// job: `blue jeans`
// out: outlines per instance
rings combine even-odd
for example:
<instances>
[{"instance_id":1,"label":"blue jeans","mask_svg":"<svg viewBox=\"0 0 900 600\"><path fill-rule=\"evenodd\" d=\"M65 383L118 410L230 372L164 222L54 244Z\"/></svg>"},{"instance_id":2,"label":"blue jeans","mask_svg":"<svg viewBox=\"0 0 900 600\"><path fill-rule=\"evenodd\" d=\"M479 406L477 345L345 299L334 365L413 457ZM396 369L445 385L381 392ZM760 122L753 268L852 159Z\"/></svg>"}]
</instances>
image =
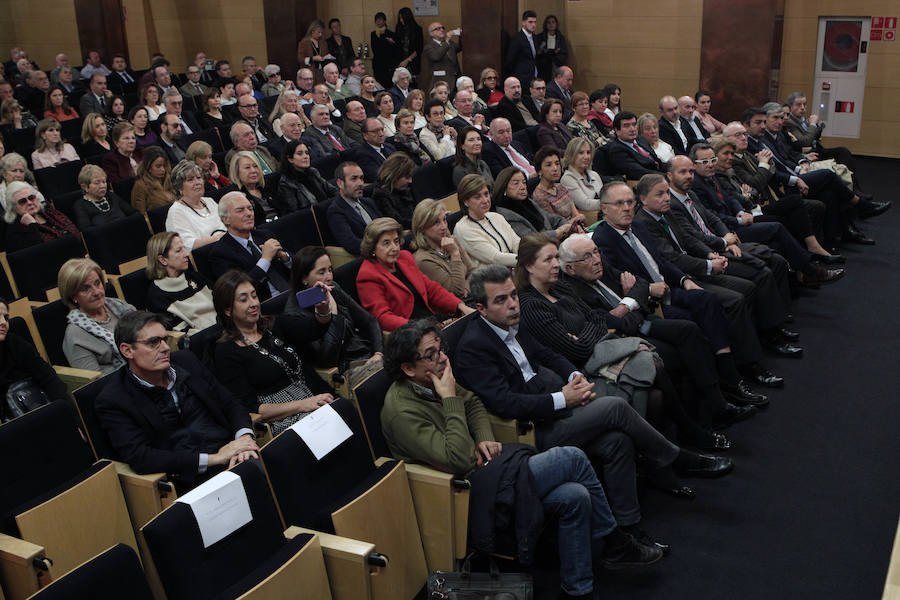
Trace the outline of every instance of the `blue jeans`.
<instances>
[{"instance_id":1,"label":"blue jeans","mask_svg":"<svg viewBox=\"0 0 900 600\"><path fill-rule=\"evenodd\" d=\"M536 490L546 513L554 515L558 518L560 569L563 590L572 595L590 594L593 589L593 573L591 551L593 540L598 540L608 534L617 526L602 487L589 460L582 450L569 446L552 448L531 457L528 464L536 483Z\"/></svg>"}]
</instances>

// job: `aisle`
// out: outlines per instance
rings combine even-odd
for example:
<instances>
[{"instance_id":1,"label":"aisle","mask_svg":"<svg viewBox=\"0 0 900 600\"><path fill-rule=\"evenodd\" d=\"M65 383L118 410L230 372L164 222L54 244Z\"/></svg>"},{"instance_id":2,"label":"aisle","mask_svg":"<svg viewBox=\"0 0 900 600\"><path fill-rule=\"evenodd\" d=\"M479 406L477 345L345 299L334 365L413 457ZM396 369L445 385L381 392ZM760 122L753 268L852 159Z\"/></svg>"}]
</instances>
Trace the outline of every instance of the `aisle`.
<instances>
[{"instance_id":1,"label":"aisle","mask_svg":"<svg viewBox=\"0 0 900 600\"><path fill-rule=\"evenodd\" d=\"M728 430L736 449L728 454L736 460L735 473L718 481L692 480L698 498L681 502L648 490L642 498L645 529L672 546L672 554L656 565L626 573L598 573L595 598L724 599L869 599L880 598L900 508L900 364L896 344L900 336L900 232L900 207L895 206L889 213L863 223L864 229L878 241L875 247L846 246L848 275L841 282L804 295L794 302L795 328L806 351L803 360L767 358L768 368L786 378L786 388L772 392L769 410ZM886 183L876 187L876 172L898 174L898 161L868 159L861 171L872 192L884 199L899 199Z\"/></svg>"}]
</instances>

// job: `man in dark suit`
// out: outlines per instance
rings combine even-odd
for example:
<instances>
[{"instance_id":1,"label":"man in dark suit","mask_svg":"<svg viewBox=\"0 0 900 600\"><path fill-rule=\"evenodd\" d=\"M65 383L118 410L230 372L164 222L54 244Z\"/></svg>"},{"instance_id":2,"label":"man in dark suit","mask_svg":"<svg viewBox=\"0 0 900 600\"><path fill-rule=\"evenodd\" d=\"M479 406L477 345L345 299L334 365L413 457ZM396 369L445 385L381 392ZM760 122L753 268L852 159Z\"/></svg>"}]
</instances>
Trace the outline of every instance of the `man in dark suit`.
<instances>
[{"instance_id":1,"label":"man in dark suit","mask_svg":"<svg viewBox=\"0 0 900 600\"><path fill-rule=\"evenodd\" d=\"M310 150L311 155L314 160L318 157L341 154L356 145L342 130L331 123L331 117L329 109L326 105L315 105L310 112L310 118L312 125L303 132L301 138Z\"/></svg>"},{"instance_id":2,"label":"man in dark suit","mask_svg":"<svg viewBox=\"0 0 900 600\"><path fill-rule=\"evenodd\" d=\"M183 110L184 102L183 97L179 91L173 87L165 93L163 99L167 114L173 115L177 117L182 129L184 135L192 135L201 131L201 127L194 116L193 112L187 112Z\"/></svg>"},{"instance_id":3,"label":"man in dark suit","mask_svg":"<svg viewBox=\"0 0 900 600\"><path fill-rule=\"evenodd\" d=\"M671 146L676 155L686 155L691 146L696 140L688 122L678 114L678 103L673 96L664 96L658 101L661 115L658 121L660 138Z\"/></svg>"},{"instance_id":4,"label":"man in dark suit","mask_svg":"<svg viewBox=\"0 0 900 600\"><path fill-rule=\"evenodd\" d=\"M696 114L696 102L693 97L688 95L678 98L678 111L679 117L685 120L688 124L689 129L693 136L696 142L708 141L710 134L702 124L699 117Z\"/></svg>"},{"instance_id":5,"label":"man in dark suit","mask_svg":"<svg viewBox=\"0 0 900 600\"><path fill-rule=\"evenodd\" d=\"M288 145L293 141L300 139L303 132L303 127L299 116L294 113L285 113L281 118L281 128L282 136L270 142L268 147L271 154L280 159L284 153Z\"/></svg>"},{"instance_id":6,"label":"man in dark suit","mask_svg":"<svg viewBox=\"0 0 900 600\"><path fill-rule=\"evenodd\" d=\"M530 126L536 126L540 119L540 112L530 96L523 96L521 84L517 78L509 77L504 82L504 96L494 108L494 119L501 117L508 120L514 131L519 131Z\"/></svg>"},{"instance_id":7,"label":"man in dark suit","mask_svg":"<svg viewBox=\"0 0 900 600\"><path fill-rule=\"evenodd\" d=\"M698 237L689 234L671 212L670 203L669 183L662 175L647 175L640 181L634 192L643 204L634 220L645 225L662 256L704 284L706 289L715 292L725 307L744 301L753 308L757 326L767 347L784 356L801 357L802 349L792 343L800 336L783 328L788 313L790 296L785 300L780 294L772 271L760 260L751 254L749 248L743 253L737 242L727 245L728 254L715 252ZM678 162L688 160L682 157Z\"/></svg>"},{"instance_id":8,"label":"man in dark suit","mask_svg":"<svg viewBox=\"0 0 900 600\"><path fill-rule=\"evenodd\" d=\"M701 323L702 315L702 304L711 302L710 296L718 303L717 295L704 290L692 277L667 260L658 249L648 230L639 223L634 223L635 199L632 190L624 182L605 185L601 193L601 208L604 220L596 229L593 235L594 242L614 266L651 282L651 294L660 299L664 314L684 318L684 308L695 322ZM735 362L752 370L758 382L764 375L771 384L783 384L783 380L765 370L758 362L762 356L762 351L750 313L749 306L738 293L727 295L733 301L724 307L729 323L729 346L733 349ZM711 340L716 348L722 347L721 341ZM708 335L712 328L704 327ZM695 291L702 291L704 295L698 295Z\"/></svg>"},{"instance_id":9,"label":"man in dark suit","mask_svg":"<svg viewBox=\"0 0 900 600\"><path fill-rule=\"evenodd\" d=\"M470 293L480 316L473 318L462 335L451 357L453 368L463 386L476 394L490 412L501 417L535 422L536 444L539 449L570 445L581 447L596 466L601 465L610 505L620 525L633 525L640 520L639 506L634 487L635 470L633 453L636 449L660 471L673 464L677 469L691 463L691 473L709 476L725 475L732 467L731 461L682 450L667 440L633 410L624 399L613 396L596 397L594 385L565 358L545 347L520 325L519 301L509 270L499 265L480 267L469 278ZM676 481L671 485L690 496L692 491L684 492Z\"/></svg>"},{"instance_id":10,"label":"man in dark suit","mask_svg":"<svg viewBox=\"0 0 900 600\"><path fill-rule=\"evenodd\" d=\"M213 475L240 462L259 456L248 411L197 359L191 351L181 351L171 357L165 327L158 315L144 311L135 311L122 317L115 329L115 343L128 364L111 375L95 402L96 414L112 445L123 461L139 474L166 473L171 475L182 493Z\"/></svg>"},{"instance_id":11,"label":"man in dark suit","mask_svg":"<svg viewBox=\"0 0 900 600\"><path fill-rule=\"evenodd\" d=\"M613 124L618 138L608 145L607 154L613 172L617 174L624 174L628 179L637 180L647 173L662 173L664 166L646 140L638 139L637 118L635 114L628 111L621 111L614 117Z\"/></svg>"},{"instance_id":12,"label":"man in dark suit","mask_svg":"<svg viewBox=\"0 0 900 600\"><path fill-rule=\"evenodd\" d=\"M269 140L273 140L277 137L268 121L259 114L258 101L252 93L239 97L237 104L241 119L246 122L253 128L259 143L266 144Z\"/></svg>"},{"instance_id":13,"label":"man in dark suit","mask_svg":"<svg viewBox=\"0 0 900 600\"><path fill-rule=\"evenodd\" d=\"M357 99L351 99L346 103L341 127L348 138L359 144L363 143L361 127L366 118L366 113L365 108L361 101Z\"/></svg>"},{"instance_id":14,"label":"man in dark suit","mask_svg":"<svg viewBox=\"0 0 900 600\"><path fill-rule=\"evenodd\" d=\"M260 298L264 300L290 288L290 272L291 258L283 249L279 241L263 231L255 229L255 216L253 206L244 193L237 191L226 193L219 201L219 214L227 233L214 243L209 253L209 260L211 269L216 279L232 268L246 272L253 280Z\"/></svg>"},{"instance_id":15,"label":"man in dark suit","mask_svg":"<svg viewBox=\"0 0 900 600\"><path fill-rule=\"evenodd\" d=\"M111 68L111 72L107 77L107 82L109 87L123 93L126 88L131 91L135 91L137 84L137 80L134 76L133 71L127 67L126 57L122 54L114 54L112 59Z\"/></svg>"},{"instance_id":16,"label":"man in dark suit","mask_svg":"<svg viewBox=\"0 0 900 600\"><path fill-rule=\"evenodd\" d=\"M189 64L186 69L186 74L188 81L179 88L183 95L191 97L200 96L207 92L209 88L201 82L201 77L203 72L200 67L193 64Z\"/></svg>"},{"instance_id":17,"label":"man in dark suit","mask_svg":"<svg viewBox=\"0 0 900 600\"><path fill-rule=\"evenodd\" d=\"M573 71L567 66L560 66L555 69L553 76L553 80L547 83L546 97L561 99L567 110L571 111L571 96L574 77Z\"/></svg>"},{"instance_id":18,"label":"man in dark suit","mask_svg":"<svg viewBox=\"0 0 900 600\"><path fill-rule=\"evenodd\" d=\"M89 86L89 90L81 98L79 106L79 113L83 118L92 113L104 114L106 107L112 96L112 92L107 89L107 79L105 75L96 73L90 77Z\"/></svg>"},{"instance_id":19,"label":"man in dark suit","mask_svg":"<svg viewBox=\"0 0 900 600\"><path fill-rule=\"evenodd\" d=\"M517 78L523 87L527 88L532 80L538 75L536 63L536 47L534 41L534 37L537 21L537 14L531 10L525 10L522 15L521 28L510 41L504 61L504 71L505 75Z\"/></svg>"},{"instance_id":20,"label":"man in dark suit","mask_svg":"<svg viewBox=\"0 0 900 600\"><path fill-rule=\"evenodd\" d=\"M394 102L394 113L396 114L403 107L410 89L411 74L405 67L399 67L394 70L392 77L394 85L388 90Z\"/></svg>"},{"instance_id":21,"label":"man in dark suit","mask_svg":"<svg viewBox=\"0 0 900 600\"><path fill-rule=\"evenodd\" d=\"M423 49L424 59L421 73L422 81L421 85L422 89L430 89L434 81L440 80L446 82L451 95L454 90L456 80L460 73L458 54L461 50L460 30L447 31L441 23L436 22L430 24L428 30L431 39L425 42Z\"/></svg>"},{"instance_id":22,"label":"man in dark suit","mask_svg":"<svg viewBox=\"0 0 900 600\"><path fill-rule=\"evenodd\" d=\"M535 177L536 173L534 166L534 156L524 145L513 139L512 129L509 121L501 117L495 117L491 122L489 139L485 140L482 149L482 158L490 168L492 174L495 178L503 168L514 166L523 172L527 178Z\"/></svg>"},{"instance_id":23,"label":"man in dark suit","mask_svg":"<svg viewBox=\"0 0 900 600\"><path fill-rule=\"evenodd\" d=\"M159 117L160 125L160 141L159 146L163 149L167 156L172 167L173 167L186 158L185 136L184 136L181 123L176 115L165 113Z\"/></svg>"},{"instance_id":24,"label":"man in dark suit","mask_svg":"<svg viewBox=\"0 0 900 600\"><path fill-rule=\"evenodd\" d=\"M654 314L651 304L657 305L657 300L651 296L650 282L642 278L616 268L604 258L588 234L576 234L567 238L559 246L561 278L575 294L593 309L603 309L607 325L621 335L644 337L654 345L666 364L666 369L686 372L707 403L706 410L714 412L724 406L723 393L736 404L762 406L768 403L767 397L752 391L747 383L740 378L728 344L727 321L719 303L713 302L701 322L697 323L689 318L677 318L669 314L664 319Z\"/></svg>"},{"instance_id":25,"label":"man in dark suit","mask_svg":"<svg viewBox=\"0 0 900 600\"><path fill-rule=\"evenodd\" d=\"M382 216L371 199L363 198L363 189L365 185L363 171L356 163L347 161L340 164L335 171L335 177L339 192L339 196L333 200L328 208L327 217L329 227L340 245L351 254L359 255L361 242L366 227L372 220Z\"/></svg>"},{"instance_id":26,"label":"man in dark suit","mask_svg":"<svg viewBox=\"0 0 900 600\"><path fill-rule=\"evenodd\" d=\"M370 183L377 181L378 170L385 161L396 149L392 144L385 142L384 126L377 118L365 118L361 130L364 143L357 146L352 152L353 157L363 172L365 181Z\"/></svg>"},{"instance_id":27,"label":"man in dark suit","mask_svg":"<svg viewBox=\"0 0 900 600\"><path fill-rule=\"evenodd\" d=\"M453 102L458 114L454 117L445 123L455 129L459 135L466 127L473 127L480 131L484 140L487 127L486 129L484 114L474 113L474 102L473 93L467 90L457 90Z\"/></svg>"},{"instance_id":28,"label":"man in dark suit","mask_svg":"<svg viewBox=\"0 0 900 600\"><path fill-rule=\"evenodd\" d=\"M17 88L14 95L24 107L29 112L39 118L43 113L46 94L50 87L50 82L47 75L44 71L34 70L28 73L24 83Z\"/></svg>"}]
</instances>

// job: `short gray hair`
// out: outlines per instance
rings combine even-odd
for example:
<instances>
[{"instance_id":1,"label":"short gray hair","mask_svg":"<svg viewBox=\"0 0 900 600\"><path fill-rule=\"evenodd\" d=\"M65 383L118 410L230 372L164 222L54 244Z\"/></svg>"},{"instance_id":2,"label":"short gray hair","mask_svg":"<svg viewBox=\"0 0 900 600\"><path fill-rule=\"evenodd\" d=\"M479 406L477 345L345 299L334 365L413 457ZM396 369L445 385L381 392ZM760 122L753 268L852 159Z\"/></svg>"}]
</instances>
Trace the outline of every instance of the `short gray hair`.
<instances>
[{"instance_id":1,"label":"short gray hair","mask_svg":"<svg viewBox=\"0 0 900 600\"><path fill-rule=\"evenodd\" d=\"M559 253L559 260L560 264L563 268L567 265L575 262L578 258L572 248L577 241L589 241L596 247L590 234L583 233L581 234L573 234L568 237L560 244L558 249Z\"/></svg>"},{"instance_id":2,"label":"short gray hair","mask_svg":"<svg viewBox=\"0 0 900 600\"><path fill-rule=\"evenodd\" d=\"M247 199L245 193L236 190L224 194L218 203L218 213L221 220L224 220L228 216L232 203L239 198Z\"/></svg>"},{"instance_id":3,"label":"short gray hair","mask_svg":"<svg viewBox=\"0 0 900 600\"><path fill-rule=\"evenodd\" d=\"M458 77L456 81L456 87L457 89L461 88L464 83L469 82L467 83L472 83L472 84L474 88L474 82L471 77L463 75L463 76Z\"/></svg>"},{"instance_id":4,"label":"short gray hair","mask_svg":"<svg viewBox=\"0 0 900 600\"><path fill-rule=\"evenodd\" d=\"M629 188L629 190L631 189L625 182L621 181L613 181L603 185L599 193L599 200L602 204L606 202L610 192L614 187L624 186Z\"/></svg>"},{"instance_id":5,"label":"short gray hair","mask_svg":"<svg viewBox=\"0 0 900 600\"><path fill-rule=\"evenodd\" d=\"M182 95L180 91L179 91L173 86L166 91L163 96L163 103L165 104L171 99L175 97L181 97Z\"/></svg>"},{"instance_id":6,"label":"short gray hair","mask_svg":"<svg viewBox=\"0 0 900 600\"><path fill-rule=\"evenodd\" d=\"M392 78L392 83L396 84L400 77L404 75L411 78L411 74L410 71L403 67L397 67L394 71Z\"/></svg>"},{"instance_id":7,"label":"short gray hair","mask_svg":"<svg viewBox=\"0 0 900 600\"><path fill-rule=\"evenodd\" d=\"M244 120L239 120L233 123L229 131L229 136L233 144L236 146L236 143L240 136L240 134L236 131L240 125L251 129L252 131L252 126Z\"/></svg>"},{"instance_id":8,"label":"short gray hair","mask_svg":"<svg viewBox=\"0 0 900 600\"><path fill-rule=\"evenodd\" d=\"M806 94L799 91L795 91L788 95L788 96L784 104L788 106L793 106L793 103L798 99L802 98L806 98Z\"/></svg>"},{"instance_id":9,"label":"short gray hair","mask_svg":"<svg viewBox=\"0 0 900 600\"><path fill-rule=\"evenodd\" d=\"M474 303L479 303L486 306L488 301L485 289L485 283L501 284L513 278L509 268L501 265L486 265L478 268L472 272L469 278L469 284L470 296Z\"/></svg>"},{"instance_id":10,"label":"short gray hair","mask_svg":"<svg viewBox=\"0 0 900 600\"><path fill-rule=\"evenodd\" d=\"M40 191L32 184L24 181L15 181L6 184L6 209L4 215L4 220L8 223L14 223L19 216L15 209L17 203L12 200L13 195L19 191L25 189L33 190L37 198L39 205L42 211L46 201Z\"/></svg>"},{"instance_id":11,"label":"short gray hair","mask_svg":"<svg viewBox=\"0 0 900 600\"><path fill-rule=\"evenodd\" d=\"M177 194L181 196L181 190L186 180L195 173L202 178L202 169L194 162L183 159L172 168L170 176L172 185Z\"/></svg>"},{"instance_id":12,"label":"short gray hair","mask_svg":"<svg viewBox=\"0 0 900 600\"><path fill-rule=\"evenodd\" d=\"M769 102L762 105L762 110L768 115L776 113L783 113L783 107L780 103L776 102Z\"/></svg>"},{"instance_id":13,"label":"short gray hair","mask_svg":"<svg viewBox=\"0 0 900 600\"><path fill-rule=\"evenodd\" d=\"M728 132L733 129L738 126L743 128L743 124L739 121L732 121L728 123L723 127L723 135L727 137L733 134Z\"/></svg>"}]
</instances>

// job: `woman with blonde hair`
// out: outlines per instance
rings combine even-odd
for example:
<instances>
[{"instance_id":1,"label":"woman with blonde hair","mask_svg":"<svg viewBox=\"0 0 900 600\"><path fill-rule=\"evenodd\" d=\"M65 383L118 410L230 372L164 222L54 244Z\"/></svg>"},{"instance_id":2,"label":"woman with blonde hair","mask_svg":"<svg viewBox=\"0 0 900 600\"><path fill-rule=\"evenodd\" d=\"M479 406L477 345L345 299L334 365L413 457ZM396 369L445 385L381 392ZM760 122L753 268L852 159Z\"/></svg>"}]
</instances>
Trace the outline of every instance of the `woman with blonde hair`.
<instances>
[{"instance_id":1,"label":"woman with blonde hair","mask_svg":"<svg viewBox=\"0 0 900 600\"><path fill-rule=\"evenodd\" d=\"M201 140L197 140L190 145L186 151L186 160L195 163L201 169L205 187L205 195L209 195L214 191L231 185L230 179L224 175L220 173L218 166L212 158L212 148L210 144Z\"/></svg>"},{"instance_id":2,"label":"woman with blonde hair","mask_svg":"<svg viewBox=\"0 0 900 600\"><path fill-rule=\"evenodd\" d=\"M84 119L82 127L81 137L82 141L82 153L87 157L98 156L103 155L111 151L112 146L108 138L108 131L106 123L102 115L98 113L89 113Z\"/></svg>"},{"instance_id":3,"label":"woman with blonde hair","mask_svg":"<svg viewBox=\"0 0 900 600\"><path fill-rule=\"evenodd\" d=\"M323 80L323 75L322 71L326 60L324 56L328 54L327 46L324 42L323 37L325 25L321 20L316 19L312 21L308 27L305 37L298 43L298 63L301 68L306 66L313 71L317 84Z\"/></svg>"},{"instance_id":4,"label":"woman with blonde hair","mask_svg":"<svg viewBox=\"0 0 900 600\"><path fill-rule=\"evenodd\" d=\"M444 80L436 80L432 82L432 87L429 93L429 98L440 100L445 110L445 119L450 119L456 117L458 113L453 105L450 101L449 94L449 86Z\"/></svg>"},{"instance_id":5,"label":"woman with blonde hair","mask_svg":"<svg viewBox=\"0 0 900 600\"><path fill-rule=\"evenodd\" d=\"M143 213L151 209L172 204L175 200L175 191L171 182L171 172L168 159L164 151L155 145L144 148L142 160L136 172L136 180L132 190L131 203L134 208Z\"/></svg>"},{"instance_id":6,"label":"woman with blonde hair","mask_svg":"<svg viewBox=\"0 0 900 600\"><path fill-rule=\"evenodd\" d=\"M475 267L465 250L455 240L450 233L447 221L447 209L440 200L426 199L418 203L413 212L412 225L414 256L417 265L424 275L436 282L460 299L469 296L468 277Z\"/></svg>"},{"instance_id":7,"label":"woman with blonde hair","mask_svg":"<svg viewBox=\"0 0 900 600\"><path fill-rule=\"evenodd\" d=\"M7 192L6 188L9 183L16 181L24 181L36 186L34 175L28 168L26 158L16 152L11 152L3 155L0 159L0 206L4 212L7 207ZM2 148L2 138L0 138L0 148Z\"/></svg>"},{"instance_id":8,"label":"woman with blonde hair","mask_svg":"<svg viewBox=\"0 0 900 600\"><path fill-rule=\"evenodd\" d=\"M300 106L298 100L300 95L298 91L293 89L285 89L279 96L276 101L272 111L268 118L276 134L282 136L281 125L281 118L287 113L291 113L297 115L300 119L302 131L312 124Z\"/></svg>"},{"instance_id":9,"label":"woman with blonde hair","mask_svg":"<svg viewBox=\"0 0 900 600\"><path fill-rule=\"evenodd\" d=\"M35 133L35 149L31 156L34 169L57 166L62 163L80 159L74 147L62 140L60 134L61 127L59 122L53 119L43 119L38 123Z\"/></svg>"},{"instance_id":10,"label":"woman with blonde hair","mask_svg":"<svg viewBox=\"0 0 900 600\"><path fill-rule=\"evenodd\" d=\"M257 226L280 217L277 201L273 201L274 191L266 188L262 167L255 153L247 151L239 151L232 157L229 170L229 178L246 196L249 201L253 204L255 221Z\"/></svg>"},{"instance_id":11,"label":"woman with blonde hair","mask_svg":"<svg viewBox=\"0 0 900 600\"><path fill-rule=\"evenodd\" d=\"M411 112L415 118L414 129L418 130L426 126L427 122L423 113L423 109L425 102L425 95L423 91L418 89L410 90L403 104L402 108Z\"/></svg>"},{"instance_id":12,"label":"woman with blonde hair","mask_svg":"<svg viewBox=\"0 0 900 600\"><path fill-rule=\"evenodd\" d=\"M482 70L480 76L480 86L476 92L479 98L489 106L496 105L504 96L502 86L500 86L499 75L495 69L489 67Z\"/></svg>"},{"instance_id":13,"label":"woman with blonde hair","mask_svg":"<svg viewBox=\"0 0 900 600\"><path fill-rule=\"evenodd\" d=\"M650 113L644 113L638 118L637 125L638 135L644 138L649 144L654 151L661 162L666 163L670 162L675 156L674 150L670 144L660 138L657 118Z\"/></svg>"},{"instance_id":14,"label":"woman with blonde hair","mask_svg":"<svg viewBox=\"0 0 900 600\"><path fill-rule=\"evenodd\" d=\"M561 164L564 171L559 183L567 190L569 196L579 210L584 211L600 211L599 193L603 186L603 181L599 174L591 169L595 150L593 143L582 137L574 137L568 144Z\"/></svg>"},{"instance_id":15,"label":"woman with blonde hair","mask_svg":"<svg viewBox=\"0 0 900 600\"><path fill-rule=\"evenodd\" d=\"M119 299L107 297L105 293L105 275L97 263L87 258L69 259L60 269L58 276L58 284L61 301L70 309L66 319L68 323L63 340L63 351L71 367L99 371L104 375L111 373L125 364L114 338L115 326L124 315L135 310L135 307Z\"/></svg>"},{"instance_id":16,"label":"woman with blonde hair","mask_svg":"<svg viewBox=\"0 0 900 600\"><path fill-rule=\"evenodd\" d=\"M151 281L147 294L147 309L167 316L166 330L184 331L189 335L216 324L216 315L209 283L200 275L190 268L189 255L190 249L186 247L178 233L170 231L155 234L149 239L147 245L147 276Z\"/></svg>"}]
</instances>

